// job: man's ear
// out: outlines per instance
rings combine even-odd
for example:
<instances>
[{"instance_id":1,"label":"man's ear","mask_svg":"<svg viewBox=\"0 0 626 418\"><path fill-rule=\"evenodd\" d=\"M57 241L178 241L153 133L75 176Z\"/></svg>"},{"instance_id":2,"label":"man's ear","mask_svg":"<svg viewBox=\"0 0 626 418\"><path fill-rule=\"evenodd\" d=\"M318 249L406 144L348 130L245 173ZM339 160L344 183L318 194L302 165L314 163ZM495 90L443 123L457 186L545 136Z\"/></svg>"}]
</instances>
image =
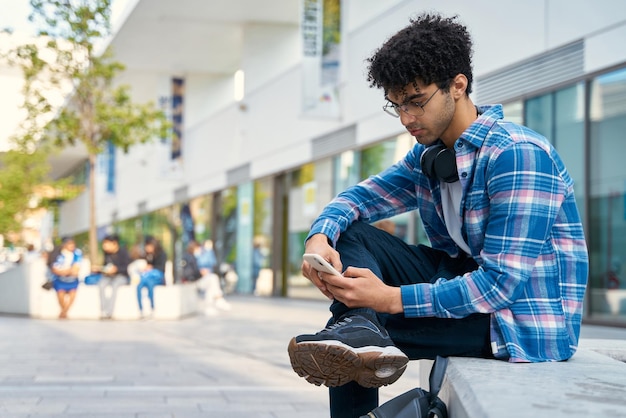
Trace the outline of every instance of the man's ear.
<instances>
[{"instance_id":1,"label":"man's ear","mask_svg":"<svg viewBox=\"0 0 626 418\"><path fill-rule=\"evenodd\" d=\"M463 74L458 74L453 80L451 86L450 92L454 99L459 99L466 95L466 91L468 83L467 77Z\"/></svg>"}]
</instances>

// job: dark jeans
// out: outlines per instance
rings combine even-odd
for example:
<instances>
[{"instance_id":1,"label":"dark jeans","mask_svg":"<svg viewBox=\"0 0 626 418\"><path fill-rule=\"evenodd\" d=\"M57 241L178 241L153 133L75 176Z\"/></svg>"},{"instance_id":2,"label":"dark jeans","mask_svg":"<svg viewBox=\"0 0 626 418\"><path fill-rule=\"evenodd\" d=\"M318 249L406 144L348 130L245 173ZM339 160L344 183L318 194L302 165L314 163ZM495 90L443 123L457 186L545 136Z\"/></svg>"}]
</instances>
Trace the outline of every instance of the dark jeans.
<instances>
[{"instance_id":1,"label":"dark jeans","mask_svg":"<svg viewBox=\"0 0 626 418\"><path fill-rule=\"evenodd\" d=\"M344 269L349 266L369 268L388 285L397 286L419 283L434 283L439 277L451 278L476 269L477 265L471 257L451 258L444 252L422 245L409 245L400 239L377 228L361 222L356 222L348 230L341 234L337 247ZM489 314L474 314L462 319L455 319L428 317L424 318L405 318L404 315L377 314L380 323L385 327L394 343L411 359L434 359L436 355L493 358L490 347ZM332 418L357 418L366 414L377 406L379 401L378 388L365 388L353 382L340 387L330 388L330 412ZM376 314L368 309L349 310L342 302L333 301L330 308L333 315L331 322L349 312L359 312L367 314Z\"/></svg>"}]
</instances>

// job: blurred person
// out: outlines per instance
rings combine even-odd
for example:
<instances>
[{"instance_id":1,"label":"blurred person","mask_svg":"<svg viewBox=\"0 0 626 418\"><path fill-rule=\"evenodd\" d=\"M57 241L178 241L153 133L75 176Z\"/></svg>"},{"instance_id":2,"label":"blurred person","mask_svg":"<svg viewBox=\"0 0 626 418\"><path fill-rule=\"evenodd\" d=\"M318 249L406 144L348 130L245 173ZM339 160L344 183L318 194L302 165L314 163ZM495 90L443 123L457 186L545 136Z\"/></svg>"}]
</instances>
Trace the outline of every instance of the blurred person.
<instances>
[{"instance_id":1,"label":"blurred person","mask_svg":"<svg viewBox=\"0 0 626 418\"><path fill-rule=\"evenodd\" d=\"M384 111L397 119L418 142L399 162L338 194L313 223L305 242L305 252L319 255L343 274L333 275L317 271L307 262L302 262L302 272L330 301L331 318L326 328L314 334L297 335L289 342L288 351L293 369L310 383L329 386L331 418L351 418L366 415L378 405L378 388L395 382L403 373L409 360L454 356L474 357L513 362L550 362L567 360L577 351L588 275L588 253L572 180L560 156L546 138L528 128L505 120L502 105L475 106L470 97L472 82L472 41L467 28L454 17L425 13L409 20L410 24L388 39L368 60L370 85L384 90ZM370 224L379 220L414 210L418 211L431 246L410 244Z\"/></svg>"},{"instance_id":2,"label":"blurred person","mask_svg":"<svg viewBox=\"0 0 626 418\"><path fill-rule=\"evenodd\" d=\"M202 275L206 275L214 272L217 262L216 255L213 246L213 241L209 239L204 241L203 246L198 246L196 249L197 264L202 273Z\"/></svg>"},{"instance_id":3,"label":"blurred person","mask_svg":"<svg viewBox=\"0 0 626 418\"><path fill-rule=\"evenodd\" d=\"M263 246L264 242L264 238L261 236L256 236L253 240L253 253L252 272L253 284L252 289L254 295L258 295L257 283L262 269L264 267L266 258Z\"/></svg>"},{"instance_id":4,"label":"blurred person","mask_svg":"<svg viewBox=\"0 0 626 418\"><path fill-rule=\"evenodd\" d=\"M51 275L53 283L53 287L57 293L57 297L61 310L59 316L60 319L66 319L69 310L74 302L79 281L79 273L83 259L83 255L81 250L76 248L75 239L68 237L63 238L59 247L52 251L48 258L48 265Z\"/></svg>"},{"instance_id":5,"label":"blurred person","mask_svg":"<svg viewBox=\"0 0 626 418\"><path fill-rule=\"evenodd\" d=\"M203 276L199 268L198 263L197 255L200 251L200 245L197 241L193 240L189 242L181 259L181 282L184 283L196 282Z\"/></svg>"},{"instance_id":6,"label":"blurred person","mask_svg":"<svg viewBox=\"0 0 626 418\"><path fill-rule=\"evenodd\" d=\"M118 235L108 235L103 238L102 247L104 258L103 267L91 270L101 274L98 284L100 293L101 309L101 319L110 319L113 314L118 287L129 284L128 268L130 261L130 257L127 250L120 246Z\"/></svg>"},{"instance_id":7,"label":"blurred person","mask_svg":"<svg viewBox=\"0 0 626 418\"><path fill-rule=\"evenodd\" d=\"M42 258L42 253L35 248L34 244L30 243L26 245L26 251L23 255L23 256L22 260L27 263L29 263L34 260L38 260L38 259Z\"/></svg>"},{"instance_id":8,"label":"blurred person","mask_svg":"<svg viewBox=\"0 0 626 418\"><path fill-rule=\"evenodd\" d=\"M167 261L167 256L165 252L162 248L159 241L155 237L147 236L144 242L144 249L143 254L146 264L144 268L140 273L139 282L137 286L137 299L141 318L152 317L154 310L154 287L165 284L165 268ZM147 289L148 298L150 303L151 311L149 316L145 316L142 301L144 288Z\"/></svg>"},{"instance_id":9,"label":"blurred person","mask_svg":"<svg viewBox=\"0 0 626 418\"><path fill-rule=\"evenodd\" d=\"M199 294L203 303L203 310L206 315L213 315L219 310L230 310L230 305L225 299L219 276L215 270L217 266L217 261L212 240L209 239L204 241L203 245L196 247L195 252L197 260L197 264L201 274L201 278L196 283L199 290Z\"/></svg>"},{"instance_id":10,"label":"blurred person","mask_svg":"<svg viewBox=\"0 0 626 418\"><path fill-rule=\"evenodd\" d=\"M135 286L139 284L140 280L141 274L145 269L147 265L147 263L143 255L143 251L140 244L136 244L131 247L129 252L130 262L127 268L127 272L129 277L130 284Z\"/></svg>"}]
</instances>

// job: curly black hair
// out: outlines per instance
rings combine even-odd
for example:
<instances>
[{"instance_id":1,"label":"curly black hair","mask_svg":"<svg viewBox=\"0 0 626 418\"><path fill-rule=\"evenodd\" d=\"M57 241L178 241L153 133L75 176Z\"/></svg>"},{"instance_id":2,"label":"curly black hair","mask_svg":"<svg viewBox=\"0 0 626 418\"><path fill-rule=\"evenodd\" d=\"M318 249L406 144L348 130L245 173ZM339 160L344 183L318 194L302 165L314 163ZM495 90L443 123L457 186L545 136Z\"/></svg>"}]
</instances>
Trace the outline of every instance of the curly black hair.
<instances>
[{"instance_id":1,"label":"curly black hair","mask_svg":"<svg viewBox=\"0 0 626 418\"><path fill-rule=\"evenodd\" d=\"M405 86L415 83L418 79L426 85L434 82L442 89L449 87L454 77L463 73L468 79L466 94L470 95L472 84L472 42L471 37L465 26L458 22L458 16L446 17L436 14L424 13L410 20L410 24L387 40L367 61L370 65L367 80L371 87L382 88L386 95L390 92L402 91Z\"/></svg>"}]
</instances>

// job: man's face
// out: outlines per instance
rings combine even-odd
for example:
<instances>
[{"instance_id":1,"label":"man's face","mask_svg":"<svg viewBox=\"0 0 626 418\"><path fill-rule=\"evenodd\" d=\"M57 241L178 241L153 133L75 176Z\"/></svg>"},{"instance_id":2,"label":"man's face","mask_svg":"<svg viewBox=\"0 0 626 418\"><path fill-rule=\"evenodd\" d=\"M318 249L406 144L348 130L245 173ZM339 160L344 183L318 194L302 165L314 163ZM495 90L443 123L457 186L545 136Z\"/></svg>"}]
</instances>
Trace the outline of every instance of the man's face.
<instances>
[{"instance_id":1,"label":"man's face","mask_svg":"<svg viewBox=\"0 0 626 418\"><path fill-rule=\"evenodd\" d=\"M102 244L103 251L106 253L112 254L116 252L117 252L119 246L116 241L104 240Z\"/></svg>"},{"instance_id":2,"label":"man's face","mask_svg":"<svg viewBox=\"0 0 626 418\"><path fill-rule=\"evenodd\" d=\"M441 89L434 83L428 85L418 82L406 86L402 89L387 93L387 98L397 110L401 122L410 134L415 137L418 142L425 145L429 145L441 138L449 127L455 112L455 103L447 90Z\"/></svg>"},{"instance_id":3,"label":"man's face","mask_svg":"<svg viewBox=\"0 0 626 418\"><path fill-rule=\"evenodd\" d=\"M68 251L72 251L72 252L76 249L76 245L74 241L72 240L68 240L64 243L63 248Z\"/></svg>"}]
</instances>

